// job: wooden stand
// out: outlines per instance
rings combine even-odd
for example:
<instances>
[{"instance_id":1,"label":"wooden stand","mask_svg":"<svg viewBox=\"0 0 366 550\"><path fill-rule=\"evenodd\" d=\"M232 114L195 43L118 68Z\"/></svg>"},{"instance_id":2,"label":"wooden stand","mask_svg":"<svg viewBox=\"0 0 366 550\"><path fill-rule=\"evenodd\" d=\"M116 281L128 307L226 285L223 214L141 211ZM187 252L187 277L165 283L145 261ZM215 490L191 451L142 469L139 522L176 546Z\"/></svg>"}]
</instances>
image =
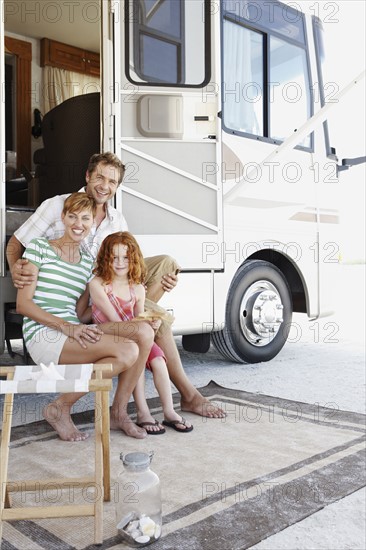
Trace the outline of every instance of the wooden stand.
<instances>
[{"instance_id":1,"label":"wooden stand","mask_svg":"<svg viewBox=\"0 0 366 550\"><path fill-rule=\"evenodd\" d=\"M93 369L95 378L89 381L89 391L95 392L95 469L94 476L89 478L69 478L19 481L13 482L7 480L8 470L9 446L11 431L14 395L9 393L5 395L3 411L3 423L1 437L0 462L0 489L1 493L0 512L0 545L1 545L3 521L53 518L60 517L94 516L94 535L96 544L101 544L103 540L103 501L110 501L110 433L109 410L109 392L112 388L112 379L103 379L103 371L112 369L112 365L94 364ZM41 490L48 487L50 483L67 488L73 485L80 487L94 486L103 498L96 498L94 504L80 505L75 504L55 506L38 506L19 508L11 508L11 501L10 496L11 492ZM0 367L0 375L6 375L8 380L12 380L14 375L14 367Z\"/></svg>"}]
</instances>

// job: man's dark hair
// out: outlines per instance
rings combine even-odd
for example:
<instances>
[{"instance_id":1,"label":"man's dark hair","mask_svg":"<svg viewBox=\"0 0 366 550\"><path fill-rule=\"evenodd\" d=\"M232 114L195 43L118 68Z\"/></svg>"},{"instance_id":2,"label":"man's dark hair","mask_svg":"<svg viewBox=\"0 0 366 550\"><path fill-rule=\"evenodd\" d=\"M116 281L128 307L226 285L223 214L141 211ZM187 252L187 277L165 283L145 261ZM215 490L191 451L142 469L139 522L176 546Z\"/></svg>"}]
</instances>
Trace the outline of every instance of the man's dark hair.
<instances>
[{"instance_id":1,"label":"man's dark hair","mask_svg":"<svg viewBox=\"0 0 366 550\"><path fill-rule=\"evenodd\" d=\"M98 164L107 164L111 165L118 170L119 174L118 183L119 185L121 183L124 175L125 170L125 166L118 157L114 154L110 152L106 152L104 153L98 153L94 154L90 157L87 169L89 176L96 169Z\"/></svg>"}]
</instances>

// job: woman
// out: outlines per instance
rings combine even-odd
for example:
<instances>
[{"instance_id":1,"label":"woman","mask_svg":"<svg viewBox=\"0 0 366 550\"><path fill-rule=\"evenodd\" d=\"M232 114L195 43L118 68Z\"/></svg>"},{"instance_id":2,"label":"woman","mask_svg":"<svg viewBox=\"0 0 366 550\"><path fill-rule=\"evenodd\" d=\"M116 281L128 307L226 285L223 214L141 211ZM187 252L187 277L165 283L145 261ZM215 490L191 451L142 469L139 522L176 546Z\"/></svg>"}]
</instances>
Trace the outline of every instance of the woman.
<instances>
[{"instance_id":1,"label":"woman","mask_svg":"<svg viewBox=\"0 0 366 550\"><path fill-rule=\"evenodd\" d=\"M112 363L113 369L109 376L117 376L126 369L133 368L135 384L144 368L153 340L154 332L147 322L133 323L128 332L119 328L119 323L106 323L99 327L87 324L91 319L91 311L88 305L88 282L91 277L93 260L81 249L81 243L92 229L96 207L95 200L84 193L74 193L65 200L62 217L65 229L64 234L59 238L51 241L41 238L31 240L23 256L28 259L33 278L32 284L18 290L17 301L17 311L24 316L23 331L27 348L34 362L69 364L75 363L75 357L78 363ZM62 440L77 441L86 439L87 434L80 432L73 423L70 415L72 406L84 394L78 393L60 394L57 399L45 407L43 413L46 419L54 428ZM127 407L119 405L120 382L118 383L111 411L111 429L121 429L128 435L139 438L145 437L146 433L133 424L127 414Z\"/></svg>"}]
</instances>

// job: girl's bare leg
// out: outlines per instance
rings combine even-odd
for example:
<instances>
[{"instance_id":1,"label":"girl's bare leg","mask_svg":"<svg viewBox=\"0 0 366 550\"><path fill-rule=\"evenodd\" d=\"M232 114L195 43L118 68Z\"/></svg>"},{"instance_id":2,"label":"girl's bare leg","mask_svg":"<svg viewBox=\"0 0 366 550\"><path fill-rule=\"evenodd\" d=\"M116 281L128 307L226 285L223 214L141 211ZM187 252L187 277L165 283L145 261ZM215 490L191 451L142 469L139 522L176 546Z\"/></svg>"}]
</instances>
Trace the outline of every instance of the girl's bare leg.
<instances>
[{"instance_id":1,"label":"girl's bare leg","mask_svg":"<svg viewBox=\"0 0 366 550\"><path fill-rule=\"evenodd\" d=\"M139 351L138 356L131 369L121 372L118 376L118 382L111 410L111 429L122 429L126 434L136 438L142 438L147 436L146 431L134 424L128 415L127 408L129 400L144 369L153 342L154 332L150 325L145 322L121 323L107 323L100 325L101 329L106 333L112 335L114 339L120 342L126 341L133 342L137 345Z\"/></svg>"},{"instance_id":2,"label":"girl's bare leg","mask_svg":"<svg viewBox=\"0 0 366 550\"><path fill-rule=\"evenodd\" d=\"M140 371L139 366L134 365L133 368L120 374L118 377L118 383L114 399L111 410L111 419L110 426L112 430L122 430L127 435L136 438L141 439L145 438L147 434L145 430L137 426L130 418L127 411L128 402L136 383L136 376Z\"/></svg>"},{"instance_id":3,"label":"girl's bare leg","mask_svg":"<svg viewBox=\"0 0 366 550\"><path fill-rule=\"evenodd\" d=\"M143 371L133 392L137 415L137 424L149 422L152 425L143 426L147 433L156 431L160 431L164 427L159 423L155 425L155 420L150 413L147 403L145 393L145 372Z\"/></svg>"},{"instance_id":4,"label":"girl's bare leg","mask_svg":"<svg viewBox=\"0 0 366 550\"><path fill-rule=\"evenodd\" d=\"M151 366L153 374L154 383L161 400L165 420L172 421L177 421L181 420L181 416L174 410L171 384L165 360L161 357L157 357L151 361ZM178 429L183 429L191 427L191 425L187 420L185 424L177 424Z\"/></svg>"}]
</instances>

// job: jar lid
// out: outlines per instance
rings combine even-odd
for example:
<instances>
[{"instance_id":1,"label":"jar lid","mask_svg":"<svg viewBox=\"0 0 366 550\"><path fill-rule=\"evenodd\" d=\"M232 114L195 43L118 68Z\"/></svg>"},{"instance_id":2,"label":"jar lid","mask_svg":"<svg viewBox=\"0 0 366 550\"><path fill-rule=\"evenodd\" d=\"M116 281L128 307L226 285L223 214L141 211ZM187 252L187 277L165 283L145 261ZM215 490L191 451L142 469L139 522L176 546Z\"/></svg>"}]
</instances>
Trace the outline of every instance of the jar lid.
<instances>
[{"instance_id":1,"label":"jar lid","mask_svg":"<svg viewBox=\"0 0 366 550\"><path fill-rule=\"evenodd\" d=\"M139 469L147 468L150 464L153 455L153 451L148 454L143 452L133 452L125 455L122 453L120 454L120 458L123 462L124 466Z\"/></svg>"}]
</instances>

